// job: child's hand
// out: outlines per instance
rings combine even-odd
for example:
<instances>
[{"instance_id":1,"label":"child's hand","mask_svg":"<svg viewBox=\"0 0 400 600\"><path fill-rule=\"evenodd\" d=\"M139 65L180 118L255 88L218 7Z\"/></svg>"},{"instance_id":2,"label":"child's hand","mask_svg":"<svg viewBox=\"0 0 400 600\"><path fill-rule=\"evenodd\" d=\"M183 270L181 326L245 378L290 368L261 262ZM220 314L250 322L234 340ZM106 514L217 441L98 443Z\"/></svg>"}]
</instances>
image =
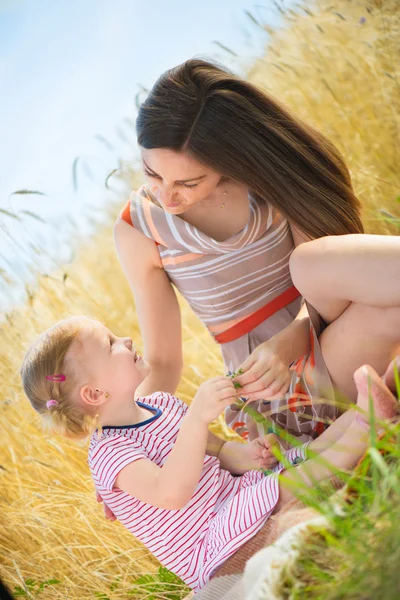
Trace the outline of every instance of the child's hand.
<instances>
[{"instance_id":1,"label":"child's hand","mask_svg":"<svg viewBox=\"0 0 400 600\"><path fill-rule=\"evenodd\" d=\"M189 408L190 413L195 415L196 419L202 420L208 424L215 420L224 410L224 409L237 400L237 392L232 380L228 377L220 376L209 380L201 384Z\"/></svg>"},{"instance_id":2,"label":"child's hand","mask_svg":"<svg viewBox=\"0 0 400 600\"><path fill-rule=\"evenodd\" d=\"M108 506L104 501L101 495L96 488L96 499L98 503L102 502L103 504L104 514L105 518L111 521L113 521L117 520L117 518Z\"/></svg>"},{"instance_id":3,"label":"child's hand","mask_svg":"<svg viewBox=\"0 0 400 600\"><path fill-rule=\"evenodd\" d=\"M279 449L279 443L278 438L275 434L271 433L260 437L247 444L249 455L251 459L255 462L255 466L252 468L257 468L270 469L277 465L278 461L272 451L273 446L277 446Z\"/></svg>"}]
</instances>

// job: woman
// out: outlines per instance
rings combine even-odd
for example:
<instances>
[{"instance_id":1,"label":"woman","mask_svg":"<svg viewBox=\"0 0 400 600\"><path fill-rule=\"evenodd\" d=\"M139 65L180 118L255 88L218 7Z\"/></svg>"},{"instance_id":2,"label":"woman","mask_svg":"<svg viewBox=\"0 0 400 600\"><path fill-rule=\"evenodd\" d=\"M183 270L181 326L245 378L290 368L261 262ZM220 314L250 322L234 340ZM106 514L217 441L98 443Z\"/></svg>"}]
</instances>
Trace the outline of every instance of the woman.
<instances>
[{"instance_id":1,"label":"woman","mask_svg":"<svg viewBox=\"0 0 400 600\"><path fill-rule=\"evenodd\" d=\"M136 126L146 183L138 192L132 194L115 226L115 243L122 266L133 290L146 355L153 373L140 391L143 395L152 388L153 377L164 382L163 389L174 393L179 381L182 365L180 312L172 283L176 286L220 345L226 369L232 371L241 366L244 373L237 381L243 385L243 396L253 399L252 408L271 415L273 421L305 442L321 433L318 419L333 420L338 414L333 402L316 407L305 405L287 408L287 394L332 395L332 382L322 359L317 338L321 327L317 313L311 309L311 333L307 306L300 308L300 296L290 279L289 258L294 247L305 241L322 236L362 232L359 202L353 192L348 170L336 148L320 134L299 120L262 91L220 67L202 60L189 60L161 76L140 108ZM246 439L258 437L257 423L233 404L226 414L227 423ZM312 349L312 367L318 369L318 378L303 380L304 364L289 372L288 366Z\"/></svg>"}]
</instances>

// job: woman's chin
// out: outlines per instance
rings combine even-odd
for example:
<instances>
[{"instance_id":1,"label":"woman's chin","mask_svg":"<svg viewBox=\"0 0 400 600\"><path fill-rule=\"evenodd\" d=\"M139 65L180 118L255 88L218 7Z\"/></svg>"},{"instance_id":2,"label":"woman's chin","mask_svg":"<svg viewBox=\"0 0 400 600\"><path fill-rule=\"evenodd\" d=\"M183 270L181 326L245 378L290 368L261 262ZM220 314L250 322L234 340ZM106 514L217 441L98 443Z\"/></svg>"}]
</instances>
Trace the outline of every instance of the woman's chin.
<instances>
[{"instance_id":1,"label":"woman's chin","mask_svg":"<svg viewBox=\"0 0 400 600\"><path fill-rule=\"evenodd\" d=\"M185 209L184 205L180 204L176 204L166 205L163 204L162 206L165 212L172 214L179 214L184 213Z\"/></svg>"}]
</instances>

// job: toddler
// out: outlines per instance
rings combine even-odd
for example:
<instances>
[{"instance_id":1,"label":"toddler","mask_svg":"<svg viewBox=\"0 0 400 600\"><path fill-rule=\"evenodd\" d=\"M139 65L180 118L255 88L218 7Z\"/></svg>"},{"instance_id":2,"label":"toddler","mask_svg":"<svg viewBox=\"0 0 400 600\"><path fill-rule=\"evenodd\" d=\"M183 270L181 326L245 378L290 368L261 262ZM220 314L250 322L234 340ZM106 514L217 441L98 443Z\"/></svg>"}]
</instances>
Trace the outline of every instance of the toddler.
<instances>
[{"instance_id":1,"label":"toddler","mask_svg":"<svg viewBox=\"0 0 400 600\"><path fill-rule=\"evenodd\" d=\"M21 369L24 390L32 405L43 417L51 429L69 437L80 438L91 436L88 463L96 488L119 521L147 546L158 560L196 591L201 589L223 562L261 529L271 515L295 496L284 482L310 487L317 481L330 477L333 470L352 468L366 450L369 434L369 405L367 378L371 379L375 413L377 419L391 419L398 415L398 404L374 371L369 366L358 369L355 374L358 391L357 406L343 414L317 439L300 446L291 448L284 453L287 464L302 463L290 468L276 462L273 449L277 439L272 433L247 444L227 442L208 431L208 427L237 397L237 391L230 377L215 377L200 386L190 406L165 391L157 391L145 397L139 397L140 386L150 372L149 364L137 354L130 337L116 337L102 323L86 317L73 317L59 322L43 334L28 351ZM268 476L262 470L272 468ZM319 460L318 453L326 460Z\"/></svg>"}]
</instances>

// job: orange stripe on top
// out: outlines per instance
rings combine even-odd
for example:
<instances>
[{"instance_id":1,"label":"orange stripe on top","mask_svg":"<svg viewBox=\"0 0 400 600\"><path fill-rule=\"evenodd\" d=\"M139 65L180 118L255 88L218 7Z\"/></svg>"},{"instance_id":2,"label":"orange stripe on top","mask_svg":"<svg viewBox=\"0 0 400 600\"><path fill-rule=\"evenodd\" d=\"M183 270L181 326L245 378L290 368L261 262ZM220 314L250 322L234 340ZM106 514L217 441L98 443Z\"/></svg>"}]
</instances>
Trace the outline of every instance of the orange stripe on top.
<instances>
[{"instance_id":1,"label":"orange stripe on top","mask_svg":"<svg viewBox=\"0 0 400 600\"><path fill-rule=\"evenodd\" d=\"M162 262L163 266L173 265L197 259L203 255L200 254L193 253L175 257L170 257L163 259L162 257Z\"/></svg>"},{"instance_id":2,"label":"orange stripe on top","mask_svg":"<svg viewBox=\"0 0 400 600\"><path fill-rule=\"evenodd\" d=\"M131 217L130 207L131 203L129 199L128 201L120 213L120 218L122 219L131 226L133 227L133 223ZM156 245L160 245L156 240L155 242Z\"/></svg>"},{"instance_id":3,"label":"orange stripe on top","mask_svg":"<svg viewBox=\"0 0 400 600\"><path fill-rule=\"evenodd\" d=\"M216 341L221 344L227 343L235 340L251 331L272 315L292 302L301 295L299 292L293 285L291 287L266 305L241 321L237 324L223 332L214 336Z\"/></svg>"},{"instance_id":4,"label":"orange stripe on top","mask_svg":"<svg viewBox=\"0 0 400 600\"><path fill-rule=\"evenodd\" d=\"M124 207L120 213L120 218L124 220L126 222L131 226L133 227L133 225L130 213L130 200L129 200Z\"/></svg>"},{"instance_id":5,"label":"orange stripe on top","mask_svg":"<svg viewBox=\"0 0 400 600\"><path fill-rule=\"evenodd\" d=\"M154 239L156 240L158 239L160 244L166 247L167 247L167 245L163 240L154 224L154 222L151 213L150 205L150 201L145 201L142 205L143 211L147 221L147 224L152 234Z\"/></svg>"}]
</instances>

